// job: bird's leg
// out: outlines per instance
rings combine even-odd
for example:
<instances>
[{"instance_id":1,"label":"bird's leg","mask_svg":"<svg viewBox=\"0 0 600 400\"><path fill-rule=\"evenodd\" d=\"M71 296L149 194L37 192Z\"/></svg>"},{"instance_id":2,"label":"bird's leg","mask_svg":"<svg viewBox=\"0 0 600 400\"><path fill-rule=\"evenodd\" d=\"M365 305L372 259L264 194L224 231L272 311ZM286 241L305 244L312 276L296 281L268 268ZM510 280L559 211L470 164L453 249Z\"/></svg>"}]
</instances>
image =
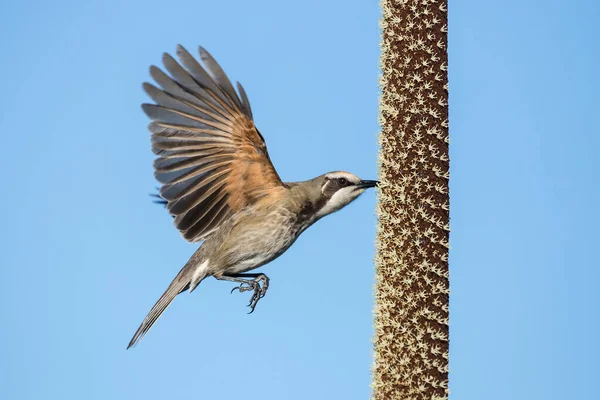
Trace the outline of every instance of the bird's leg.
<instances>
[{"instance_id":1,"label":"bird's leg","mask_svg":"<svg viewBox=\"0 0 600 400\"><path fill-rule=\"evenodd\" d=\"M252 290L254 291L252 296L248 305L252 309L249 313L253 312L259 300L265 295L269 285L269 279L265 274L259 273L242 273L238 274L225 274L215 277L218 279L241 283L240 285L233 288L231 292L237 289L241 292ZM252 280L243 278L253 278Z\"/></svg>"}]
</instances>

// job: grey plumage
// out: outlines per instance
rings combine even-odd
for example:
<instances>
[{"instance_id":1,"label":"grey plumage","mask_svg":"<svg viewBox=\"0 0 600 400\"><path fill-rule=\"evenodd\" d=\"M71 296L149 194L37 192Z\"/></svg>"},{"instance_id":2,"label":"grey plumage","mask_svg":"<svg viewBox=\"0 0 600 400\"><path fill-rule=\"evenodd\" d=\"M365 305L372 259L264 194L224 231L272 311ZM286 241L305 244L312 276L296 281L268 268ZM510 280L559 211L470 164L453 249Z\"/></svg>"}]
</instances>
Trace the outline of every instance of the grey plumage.
<instances>
[{"instance_id":1,"label":"grey plumage","mask_svg":"<svg viewBox=\"0 0 600 400\"><path fill-rule=\"evenodd\" d=\"M154 162L155 177L161 184L157 202L164 204L184 238L192 242L203 242L150 311L129 343L128 349L142 338L177 295L186 290L192 291L208 276L239 283L239 291L254 291L250 301L251 312L266 292L269 280L264 274L247 273L277 258L288 249L302 232L319 219L349 204L368 188L376 185L376 181L363 181L354 175L343 171L331 172L304 182L283 183L271 162L263 136L255 127L247 94L238 82L236 91L224 71L212 56L200 46L199 51L204 67L180 45L176 51L182 65L166 53L163 57L163 63L170 76L153 66L149 72L160 88L146 82L143 87L155 104L142 104L143 111L153 120L148 127L151 133L152 150L157 157Z\"/></svg>"},{"instance_id":2,"label":"grey plumage","mask_svg":"<svg viewBox=\"0 0 600 400\"><path fill-rule=\"evenodd\" d=\"M194 266L188 262L171 283L167 289L151 309L138 329L131 340L127 348L134 346L147 332L169 305L177 295L186 290L189 285L189 270Z\"/></svg>"}]
</instances>

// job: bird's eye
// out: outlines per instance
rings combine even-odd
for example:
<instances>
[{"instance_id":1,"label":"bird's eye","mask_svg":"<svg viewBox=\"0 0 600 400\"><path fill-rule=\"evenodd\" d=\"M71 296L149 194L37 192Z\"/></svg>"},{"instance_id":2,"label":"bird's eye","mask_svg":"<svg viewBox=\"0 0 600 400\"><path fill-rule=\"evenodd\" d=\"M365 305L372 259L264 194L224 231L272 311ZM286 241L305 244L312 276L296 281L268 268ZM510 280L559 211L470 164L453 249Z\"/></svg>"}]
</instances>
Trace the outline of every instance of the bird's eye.
<instances>
[{"instance_id":1,"label":"bird's eye","mask_svg":"<svg viewBox=\"0 0 600 400\"><path fill-rule=\"evenodd\" d=\"M343 178L338 178L338 182L339 186L346 186L348 184L348 180L347 179L342 177Z\"/></svg>"}]
</instances>

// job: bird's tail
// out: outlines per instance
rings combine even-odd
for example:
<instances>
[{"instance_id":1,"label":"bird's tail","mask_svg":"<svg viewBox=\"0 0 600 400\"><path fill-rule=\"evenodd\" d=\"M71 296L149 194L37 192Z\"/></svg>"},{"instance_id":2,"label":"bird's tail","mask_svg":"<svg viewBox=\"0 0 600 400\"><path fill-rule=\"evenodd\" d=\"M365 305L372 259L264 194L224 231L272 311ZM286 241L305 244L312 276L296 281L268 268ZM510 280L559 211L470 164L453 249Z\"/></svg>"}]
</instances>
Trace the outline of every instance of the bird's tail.
<instances>
[{"instance_id":1,"label":"bird's tail","mask_svg":"<svg viewBox=\"0 0 600 400\"><path fill-rule=\"evenodd\" d=\"M196 286L205 276L204 271L198 271L203 276L198 276L199 274L193 271L199 267L196 263L193 264L188 262L177 275L163 294L152 308L141 324L126 348L128 349L137 344L143 337L166 309L177 295L189 289L191 281L193 280Z\"/></svg>"}]
</instances>

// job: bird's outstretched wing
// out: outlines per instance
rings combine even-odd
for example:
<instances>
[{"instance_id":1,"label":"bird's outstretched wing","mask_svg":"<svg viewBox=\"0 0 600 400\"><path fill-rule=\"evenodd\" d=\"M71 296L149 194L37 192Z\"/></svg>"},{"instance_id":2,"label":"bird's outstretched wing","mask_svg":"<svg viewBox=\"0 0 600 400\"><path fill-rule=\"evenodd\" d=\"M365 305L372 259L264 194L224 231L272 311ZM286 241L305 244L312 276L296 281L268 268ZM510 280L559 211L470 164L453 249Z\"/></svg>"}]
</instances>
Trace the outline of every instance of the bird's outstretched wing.
<instances>
[{"instance_id":1,"label":"bird's outstretched wing","mask_svg":"<svg viewBox=\"0 0 600 400\"><path fill-rule=\"evenodd\" d=\"M188 241L194 242L203 240L235 213L258 202L271 200L276 196L281 196L285 188L270 160L264 139L255 126L247 96L242 86L237 83L238 95L221 67L204 48L198 48L204 67L181 46L177 47L177 54L181 64L166 53L163 57L164 66L171 77L153 65L150 69L150 74L162 90L149 83L144 83L144 89L156 104L143 104L142 108L153 121L149 126L152 136L152 150L159 157L154 161L155 177L161 184L160 195L167 203L167 209L174 218L174 223Z\"/></svg>"}]
</instances>

